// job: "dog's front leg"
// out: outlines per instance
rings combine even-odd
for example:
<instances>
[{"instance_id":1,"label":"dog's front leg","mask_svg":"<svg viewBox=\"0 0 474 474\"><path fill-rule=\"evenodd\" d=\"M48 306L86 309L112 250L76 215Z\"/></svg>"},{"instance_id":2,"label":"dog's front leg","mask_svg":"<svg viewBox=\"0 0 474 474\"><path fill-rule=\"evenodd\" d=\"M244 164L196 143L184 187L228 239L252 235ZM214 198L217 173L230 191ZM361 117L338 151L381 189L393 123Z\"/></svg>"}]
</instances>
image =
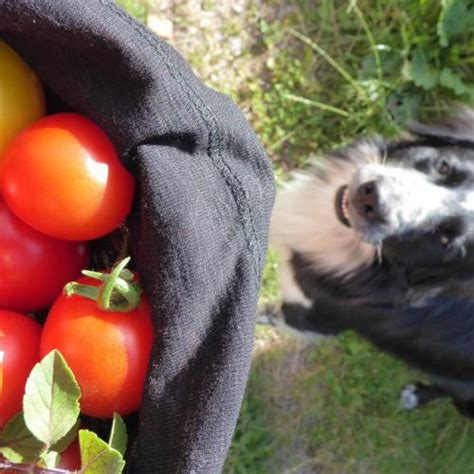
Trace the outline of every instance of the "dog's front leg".
<instances>
[{"instance_id":1,"label":"dog's front leg","mask_svg":"<svg viewBox=\"0 0 474 474\"><path fill-rule=\"evenodd\" d=\"M450 397L450 394L442 388L435 385L430 385L418 382L404 386L400 393L400 407L405 410L411 410L437 399Z\"/></svg>"}]
</instances>

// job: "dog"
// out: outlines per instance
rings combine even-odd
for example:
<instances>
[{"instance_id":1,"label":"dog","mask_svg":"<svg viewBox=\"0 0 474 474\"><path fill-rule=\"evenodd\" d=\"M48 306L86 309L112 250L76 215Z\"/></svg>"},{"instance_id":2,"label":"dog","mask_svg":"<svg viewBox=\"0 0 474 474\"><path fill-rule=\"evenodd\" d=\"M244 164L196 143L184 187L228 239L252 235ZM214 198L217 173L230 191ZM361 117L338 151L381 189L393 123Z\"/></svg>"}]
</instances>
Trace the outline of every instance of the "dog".
<instances>
[{"instance_id":1,"label":"dog","mask_svg":"<svg viewBox=\"0 0 474 474\"><path fill-rule=\"evenodd\" d=\"M300 331L334 335L345 330L354 330L381 349L402 359L430 376L431 384L412 383L401 391L402 407L411 409L440 397L451 397L459 412L471 418L474 414L474 110L465 108L434 124L413 123L399 140L387 141L378 137L360 140L317 160L308 171L301 172L279 193L272 218L270 243L279 251L281 259L280 277L283 302L280 313L284 324Z\"/></svg>"}]
</instances>

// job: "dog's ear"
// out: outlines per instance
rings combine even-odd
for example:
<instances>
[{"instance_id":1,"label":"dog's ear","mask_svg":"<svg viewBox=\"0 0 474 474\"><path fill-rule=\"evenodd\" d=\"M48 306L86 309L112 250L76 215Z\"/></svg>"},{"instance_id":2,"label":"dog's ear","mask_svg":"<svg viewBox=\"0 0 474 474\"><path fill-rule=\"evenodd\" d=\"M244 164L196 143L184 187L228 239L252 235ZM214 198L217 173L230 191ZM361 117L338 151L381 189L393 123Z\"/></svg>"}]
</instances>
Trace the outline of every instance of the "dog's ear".
<instances>
[{"instance_id":1,"label":"dog's ear","mask_svg":"<svg viewBox=\"0 0 474 474\"><path fill-rule=\"evenodd\" d=\"M414 135L439 142L444 142L450 144L466 144L474 147L474 110L467 107L459 107L454 114L449 116L441 121L430 124L426 124L415 122L408 125L408 130Z\"/></svg>"}]
</instances>

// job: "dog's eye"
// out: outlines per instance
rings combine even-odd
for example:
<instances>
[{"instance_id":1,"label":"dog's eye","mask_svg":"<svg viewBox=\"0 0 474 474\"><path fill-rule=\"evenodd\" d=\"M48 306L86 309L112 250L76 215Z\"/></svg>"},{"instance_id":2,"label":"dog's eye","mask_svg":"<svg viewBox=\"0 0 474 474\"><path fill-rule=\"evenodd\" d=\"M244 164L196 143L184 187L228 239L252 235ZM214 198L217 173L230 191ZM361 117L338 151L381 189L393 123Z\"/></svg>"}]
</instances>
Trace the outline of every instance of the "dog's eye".
<instances>
[{"instance_id":1,"label":"dog's eye","mask_svg":"<svg viewBox=\"0 0 474 474\"><path fill-rule=\"evenodd\" d=\"M441 160L438 165L437 168L438 173L443 176L447 176L451 173L452 169L451 165L445 160Z\"/></svg>"},{"instance_id":2,"label":"dog's eye","mask_svg":"<svg viewBox=\"0 0 474 474\"><path fill-rule=\"evenodd\" d=\"M446 234L442 234L440 237L440 242L443 248L448 248L451 241L452 241L452 237Z\"/></svg>"},{"instance_id":3,"label":"dog's eye","mask_svg":"<svg viewBox=\"0 0 474 474\"><path fill-rule=\"evenodd\" d=\"M463 232L464 226L463 220L458 218L454 217L442 223L438 228L436 234L439 242L444 249L452 249L456 244Z\"/></svg>"}]
</instances>

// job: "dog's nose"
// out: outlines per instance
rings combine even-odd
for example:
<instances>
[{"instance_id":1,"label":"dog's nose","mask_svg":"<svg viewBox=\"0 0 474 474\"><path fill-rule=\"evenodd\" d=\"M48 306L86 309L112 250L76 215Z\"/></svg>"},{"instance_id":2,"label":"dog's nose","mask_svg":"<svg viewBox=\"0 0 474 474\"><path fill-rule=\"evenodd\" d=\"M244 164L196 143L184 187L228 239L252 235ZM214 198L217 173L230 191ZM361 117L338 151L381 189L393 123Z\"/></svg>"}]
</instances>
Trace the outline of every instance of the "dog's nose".
<instances>
[{"instance_id":1,"label":"dog's nose","mask_svg":"<svg viewBox=\"0 0 474 474\"><path fill-rule=\"evenodd\" d=\"M369 181L360 185L357 189L353 199L353 204L359 215L369 222L376 222L381 220L378 192L376 181Z\"/></svg>"}]
</instances>

